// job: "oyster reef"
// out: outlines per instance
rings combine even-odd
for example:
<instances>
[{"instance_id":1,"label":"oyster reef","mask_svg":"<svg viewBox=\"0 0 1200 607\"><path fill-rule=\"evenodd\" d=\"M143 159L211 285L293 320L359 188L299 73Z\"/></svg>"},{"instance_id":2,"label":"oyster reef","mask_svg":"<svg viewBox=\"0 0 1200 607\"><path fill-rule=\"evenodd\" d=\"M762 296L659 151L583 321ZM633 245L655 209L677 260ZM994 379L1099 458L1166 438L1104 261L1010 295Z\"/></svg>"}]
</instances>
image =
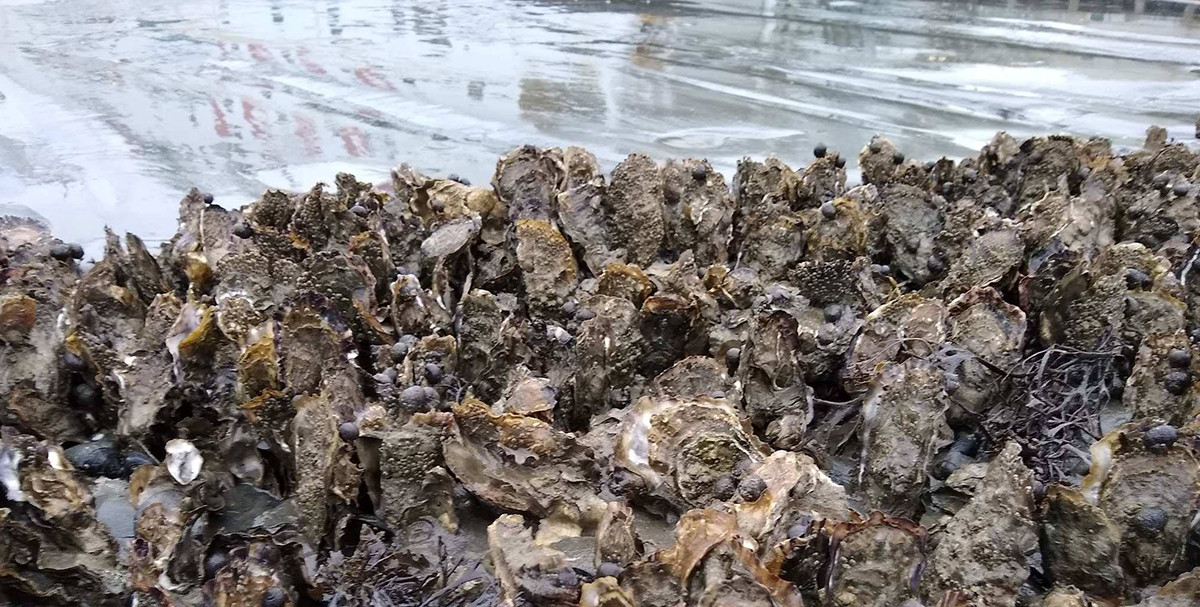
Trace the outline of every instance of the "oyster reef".
<instances>
[{"instance_id":1,"label":"oyster reef","mask_svg":"<svg viewBox=\"0 0 1200 607\"><path fill-rule=\"evenodd\" d=\"M273 191L237 210L194 190L180 202L178 233L153 254L137 236L109 234L103 257L93 262L30 219L0 221L0 604L57 606L708 607L1190 606L1200 604L1200 266L1200 154L1152 127L1142 148L1118 154L1106 140L1050 136L1018 141L1001 132L973 158L919 162L878 136L857 153L862 185L848 188L844 153L818 146L808 167L745 159L729 181L702 159L656 161L634 153L605 176L587 150L520 147L499 159L489 185L423 175L402 164L384 189L343 174L302 194Z\"/></svg>"}]
</instances>

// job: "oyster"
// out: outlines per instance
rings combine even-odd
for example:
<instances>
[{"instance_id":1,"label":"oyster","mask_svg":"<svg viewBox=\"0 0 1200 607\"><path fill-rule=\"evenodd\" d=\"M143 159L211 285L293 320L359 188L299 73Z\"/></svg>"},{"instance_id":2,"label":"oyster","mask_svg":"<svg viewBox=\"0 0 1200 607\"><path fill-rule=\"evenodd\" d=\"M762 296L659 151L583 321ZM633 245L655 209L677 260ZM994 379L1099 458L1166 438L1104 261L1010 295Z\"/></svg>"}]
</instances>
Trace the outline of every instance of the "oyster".
<instances>
[{"instance_id":1,"label":"oyster","mask_svg":"<svg viewBox=\"0 0 1200 607\"><path fill-rule=\"evenodd\" d=\"M1092 467L1082 486L1083 495L1101 510L1120 532L1120 560L1130 584L1159 584L1181 571L1183 547L1196 514L1200 488L1200 465L1189 439L1191 431L1178 431L1186 440L1156 442L1146 426L1128 424L1111 432L1091 447Z\"/></svg>"},{"instance_id":2,"label":"oyster","mask_svg":"<svg viewBox=\"0 0 1200 607\"><path fill-rule=\"evenodd\" d=\"M613 463L639 476L648 496L663 500L681 511L705 506L716 497L720 479L734 475L739 467L765 458L766 451L735 407L725 400L707 397L685 400L665 398L642 397L626 414L617 439Z\"/></svg>"},{"instance_id":3,"label":"oyster","mask_svg":"<svg viewBox=\"0 0 1200 607\"><path fill-rule=\"evenodd\" d=\"M792 210L787 200L769 196L749 207L742 206L742 220L739 224L734 245L739 263L755 270L763 280L779 281L785 277L793 267L803 259L805 248L805 226L803 217Z\"/></svg>"},{"instance_id":4,"label":"oyster","mask_svg":"<svg viewBox=\"0 0 1200 607\"><path fill-rule=\"evenodd\" d=\"M570 294L574 291L578 277L578 269L568 241L549 223L544 221L520 220L516 224L517 255L522 271L522 277L532 313L543 316L556 316Z\"/></svg>"},{"instance_id":5,"label":"oyster","mask_svg":"<svg viewBox=\"0 0 1200 607\"><path fill-rule=\"evenodd\" d=\"M296 461L295 469L297 473L295 495L301 514L304 534L314 543L324 534L327 521L327 497L334 479L335 469L340 458L341 442L337 435L337 424L328 402L319 396L302 396L294 404L296 412L292 420L292 440L291 449Z\"/></svg>"},{"instance_id":6,"label":"oyster","mask_svg":"<svg viewBox=\"0 0 1200 607\"><path fill-rule=\"evenodd\" d=\"M631 154L614 169L603 203L610 222L608 235L617 247L626 250L626 262L646 267L657 259L665 237L664 202L662 180L658 168L652 160L643 155Z\"/></svg>"},{"instance_id":7,"label":"oyster","mask_svg":"<svg viewBox=\"0 0 1200 607\"><path fill-rule=\"evenodd\" d=\"M751 339L744 349L738 369L738 375L742 383L747 411L753 424L761 429L775 423L776 427L768 430L769 435L786 444L795 444L795 434L804 430L812 418L811 389L804 383L803 370L800 366L801 343L798 324L794 317L780 310L761 313L753 319L750 333Z\"/></svg>"},{"instance_id":8,"label":"oyster","mask_svg":"<svg viewBox=\"0 0 1200 607\"><path fill-rule=\"evenodd\" d=\"M604 503L595 494L599 472L590 450L576 442L572 436L558 431L543 421L510 413L494 415L483 402L467 399L453 406L455 423L447 440L443 442L444 458L450 470L460 482L481 500L496 507L560 520L565 524L593 528L605 511Z\"/></svg>"},{"instance_id":9,"label":"oyster","mask_svg":"<svg viewBox=\"0 0 1200 607\"><path fill-rule=\"evenodd\" d=\"M869 250L876 248L873 240L877 238L876 225L878 219L872 215L872 209L863 202L850 197L842 197L823 203L820 210L814 209L806 215L804 223L808 226L805 236L806 258L811 261L824 262L840 260L851 261L868 254Z\"/></svg>"},{"instance_id":10,"label":"oyster","mask_svg":"<svg viewBox=\"0 0 1200 607\"><path fill-rule=\"evenodd\" d=\"M618 263L609 263L603 268L603 272L597 277L596 294L628 299L636 306L640 308L646 300L655 291L655 285L638 266Z\"/></svg>"},{"instance_id":11,"label":"oyster","mask_svg":"<svg viewBox=\"0 0 1200 607\"><path fill-rule=\"evenodd\" d=\"M868 508L899 516L914 516L934 457L938 450L951 443L953 435L945 419L950 400L945 392L942 370L933 365L918 359L909 359L901 364L886 364L880 369L875 383L864 399L862 410L862 453L858 474L862 496Z\"/></svg>"},{"instance_id":12,"label":"oyster","mask_svg":"<svg viewBox=\"0 0 1200 607\"><path fill-rule=\"evenodd\" d=\"M968 416L985 414L1002 391L1005 373L1019 364L1024 349L1027 330L1026 316L1022 310L1003 301L995 289L976 287L949 303L949 330L945 346L937 354L938 365L947 373L950 398L960 410L951 411L950 418L958 422L964 412Z\"/></svg>"},{"instance_id":13,"label":"oyster","mask_svg":"<svg viewBox=\"0 0 1200 607\"><path fill-rule=\"evenodd\" d=\"M732 224L735 207L722 175L714 170L706 161L686 160L666 163L661 170L663 180L665 235L664 250L672 257L677 257L685 251L692 251L699 266L703 267L726 262L727 248L732 235Z\"/></svg>"},{"instance_id":14,"label":"oyster","mask_svg":"<svg viewBox=\"0 0 1200 607\"><path fill-rule=\"evenodd\" d=\"M521 219L548 220L553 216L553 205L558 194L562 190L566 180L566 169L562 152L559 148L539 149L533 146L525 146L512 150L498 160L492 180L492 185L501 202L508 207L513 220Z\"/></svg>"},{"instance_id":15,"label":"oyster","mask_svg":"<svg viewBox=\"0 0 1200 607\"><path fill-rule=\"evenodd\" d=\"M635 367L644 349L638 310L627 300L598 295L587 300L585 308L596 315L582 323L575 341L574 350L578 370L574 385L574 411L568 417L574 423L581 423L614 406L622 406L629 403L629 396L625 391L633 379Z\"/></svg>"},{"instance_id":16,"label":"oyster","mask_svg":"<svg viewBox=\"0 0 1200 607\"><path fill-rule=\"evenodd\" d=\"M566 607L574 607L580 603L580 580L573 570L568 567L564 555L555 549L535 543L532 530L528 528L522 516L509 514L498 517L488 528L488 540L489 552L502 588L502 597L507 604L515 604L519 600L527 600L539 605Z\"/></svg>"},{"instance_id":17,"label":"oyster","mask_svg":"<svg viewBox=\"0 0 1200 607\"><path fill-rule=\"evenodd\" d=\"M1015 230L1002 228L987 232L972 240L962 253L954 258L943 284L944 295L948 298L956 297L974 288L981 288L993 285L1003 289L1006 281L1012 280L1022 261L1025 248L1020 237Z\"/></svg>"},{"instance_id":18,"label":"oyster","mask_svg":"<svg viewBox=\"0 0 1200 607\"><path fill-rule=\"evenodd\" d=\"M735 508L739 529L765 546L775 546L787 540L795 526L818 520L846 520L850 514L845 489L831 480L812 458L802 454L781 450L750 466L744 475L762 479L767 487L757 499L737 504Z\"/></svg>"},{"instance_id":19,"label":"oyster","mask_svg":"<svg viewBox=\"0 0 1200 607\"><path fill-rule=\"evenodd\" d=\"M370 441L377 441L378 511L387 523L398 528L427 517L437 520L447 529L454 530L458 523L453 507L453 480L448 473L442 453L442 442L446 437L450 416L444 413L416 414L411 421L397 430L375 434Z\"/></svg>"},{"instance_id":20,"label":"oyster","mask_svg":"<svg viewBox=\"0 0 1200 607\"><path fill-rule=\"evenodd\" d=\"M592 582L584 584L581 588L579 607L633 607L635 603L629 593L622 589L613 577L601 577Z\"/></svg>"},{"instance_id":21,"label":"oyster","mask_svg":"<svg viewBox=\"0 0 1200 607\"><path fill-rule=\"evenodd\" d=\"M770 572L761 562L739 533L734 515L714 510L694 510L681 517L676 529L676 544L670 549L659 553L654 557L671 572L686 591L689 605L709 605L724 601L756 607L798 607L803 604L798 591L794 587ZM634 592L635 599L640 599L639 593Z\"/></svg>"},{"instance_id":22,"label":"oyster","mask_svg":"<svg viewBox=\"0 0 1200 607\"><path fill-rule=\"evenodd\" d=\"M899 150L887 139L877 135L872 138L868 145L861 150L858 156L858 164L861 170L863 183L882 186L891 182L895 176Z\"/></svg>"},{"instance_id":23,"label":"oyster","mask_svg":"<svg viewBox=\"0 0 1200 607\"><path fill-rule=\"evenodd\" d=\"M879 196L879 211L884 224L882 239L891 259L890 266L916 285L923 285L931 280L928 259L933 255L934 239L943 227L942 209L937 200L927 193L915 187L897 184L880 188ZM1010 260L1013 255L1009 254L1004 257ZM984 251L980 255L987 255L990 251Z\"/></svg>"},{"instance_id":24,"label":"oyster","mask_svg":"<svg viewBox=\"0 0 1200 607\"><path fill-rule=\"evenodd\" d=\"M1119 560L1120 548L1120 530L1104 513L1100 508L1087 502L1081 493L1071 488L1055 486L1049 489L1041 506L1041 548L1048 577L1057 584L1074 586L1094 596L1110 600L1120 599L1124 590L1124 574Z\"/></svg>"},{"instance_id":25,"label":"oyster","mask_svg":"<svg viewBox=\"0 0 1200 607\"><path fill-rule=\"evenodd\" d=\"M574 248L580 252L579 257L582 264L593 274L599 274L607 264L624 257L623 244L613 251L609 247L616 244L609 241L607 212L605 204L606 190L602 177L597 177L588 181L580 183L558 195L556 209L562 233L571 241Z\"/></svg>"},{"instance_id":26,"label":"oyster","mask_svg":"<svg viewBox=\"0 0 1200 607\"><path fill-rule=\"evenodd\" d=\"M607 503L606 510L596 529L596 546L595 561L597 568L603 563L614 563L621 566L631 563L638 557L640 552L638 539L634 530L634 515L632 509L623 502L613 501Z\"/></svg>"},{"instance_id":27,"label":"oyster","mask_svg":"<svg viewBox=\"0 0 1200 607\"><path fill-rule=\"evenodd\" d=\"M727 366L711 358L698 356L684 358L656 377L651 384L652 389L657 395L685 399L706 396L716 398L730 398L734 401L740 400L736 396L737 388L728 373Z\"/></svg>"},{"instance_id":28,"label":"oyster","mask_svg":"<svg viewBox=\"0 0 1200 607\"><path fill-rule=\"evenodd\" d=\"M733 195L739 209L746 211L757 208L766 202L768 197L789 200L794 194L799 178L793 170L777 158L772 156L761 162L745 158L739 161L732 185ZM747 224L739 219L735 229L743 235Z\"/></svg>"},{"instance_id":29,"label":"oyster","mask_svg":"<svg viewBox=\"0 0 1200 607\"><path fill-rule=\"evenodd\" d=\"M933 353L945 339L948 331L947 320L947 310L939 300L925 298L912 292L874 310L866 317L860 334L855 340L849 361L844 370L847 389L856 391L864 389L874 376L877 366L888 361L899 361L909 357L923 357Z\"/></svg>"},{"instance_id":30,"label":"oyster","mask_svg":"<svg viewBox=\"0 0 1200 607\"><path fill-rule=\"evenodd\" d=\"M930 556L928 566L921 582L920 592L926 601L933 602L950 591L959 590L965 592L970 603L986 607L1015 604L1017 592L1028 576L1027 556L1037 548L1036 522L1033 517L1032 474L1019 459L1020 446L1009 442L992 460L979 492L947 524L942 537Z\"/></svg>"},{"instance_id":31,"label":"oyster","mask_svg":"<svg viewBox=\"0 0 1200 607\"><path fill-rule=\"evenodd\" d=\"M1181 330L1172 334L1154 334L1147 336L1139 348L1131 374L1124 384L1122 403L1133 419L1140 421L1158 419L1174 424L1180 424L1195 417L1200 412L1197 408L1193 378L1200 369L1196 365L1191 344L1185 333ZM1177 359L1182 359L1182 366Z\"/></svg>"},{"instance_id":32,"label":"oyster","mask_svg":"<svg viewBox=\"0 0 1200 607\"><path fill-rule=\"evenodd\" d=\"M826 583L826 592L833 604L843 606L876 606L881 607L900 604L917 596L917 587L927 559L926 531L921 527L905 519L887 517L879 512L874 512L866 521L835 523L830 530L830 560Z\"/></svg>"}]
</instances>

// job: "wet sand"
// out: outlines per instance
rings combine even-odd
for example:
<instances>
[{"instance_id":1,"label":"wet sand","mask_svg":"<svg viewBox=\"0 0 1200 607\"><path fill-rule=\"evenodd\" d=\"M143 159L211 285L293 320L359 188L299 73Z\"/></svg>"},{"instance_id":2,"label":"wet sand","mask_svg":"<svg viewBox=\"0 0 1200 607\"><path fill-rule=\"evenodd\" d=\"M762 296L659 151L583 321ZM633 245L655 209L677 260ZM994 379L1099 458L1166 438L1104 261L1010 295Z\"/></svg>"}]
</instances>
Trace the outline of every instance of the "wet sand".
<instances>
[{"instance_id":1,"label":"wet sand","mask_svg":"<svg viewBox=\"0 0 1200 607\"><path fill-rule=\"evenodd\" d=\"M977 149L998 129L1020 137L1049 131L1110 137L1120 146L1137 145L1148 123L1164 125L1175 138L1191 140L1200 96L1200 24L1194 2L1039 2L813 1L594 2L464 0L412 2L322 0L72 1L0 0L0 204L24 204L49 220L56 234L98 251L103 225L141 234L152 244L175 231L176 201L194 184L211 191L228 207L247 203L268 187L300 188L344 170L378 181L401 159L434 176L456 173L482 184L496 155L519 144L582 145L595 152L606 170L633 150L666 157L705 157L727 174L740 156L776 154L794 166L809 163L816 141L854 156L860 143L881 132L915 157L958 156Z\"/></svg>"}]
</instances>

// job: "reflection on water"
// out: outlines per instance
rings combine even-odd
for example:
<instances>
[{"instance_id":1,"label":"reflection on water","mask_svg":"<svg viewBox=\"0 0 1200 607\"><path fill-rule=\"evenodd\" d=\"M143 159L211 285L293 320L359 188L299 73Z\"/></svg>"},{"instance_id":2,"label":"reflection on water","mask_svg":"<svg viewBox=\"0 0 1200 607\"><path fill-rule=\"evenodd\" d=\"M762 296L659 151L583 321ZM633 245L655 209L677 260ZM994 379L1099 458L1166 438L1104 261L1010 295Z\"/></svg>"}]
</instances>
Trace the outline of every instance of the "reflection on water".
<instances>
[{"instance_id":1,"label":"reflection on water","mask_svg":"<svg viewBox=\"0 0 1200 607\"><path fill-rule=\"evenodd\" d=\"M727 172L741 155L777 154L794 165L806 164L816 141L853 154L873 133L885 133L915 157L967 154L1001 128L1019 135L1057 131L1112 137L1120 145L1136 144L1148 123L1163 124L1178 139L1191 139L1200 96L1200 25L1196 1L996 0L987 2L904 0L708 0L665 2L586 0L137 0L0 0L0 203L24 203L48 218L63 237L97 243L103 223L162 239L174 230L175 201L193 184L213 191L225 204L242 205L268 186L299 188L347 169L380 181L390 166L403 160L433 174L457 173L484 184L498 154L521 143L586 145L609 167L632 150L658 157L703 156Z\"/></svg>"}]
</instances>

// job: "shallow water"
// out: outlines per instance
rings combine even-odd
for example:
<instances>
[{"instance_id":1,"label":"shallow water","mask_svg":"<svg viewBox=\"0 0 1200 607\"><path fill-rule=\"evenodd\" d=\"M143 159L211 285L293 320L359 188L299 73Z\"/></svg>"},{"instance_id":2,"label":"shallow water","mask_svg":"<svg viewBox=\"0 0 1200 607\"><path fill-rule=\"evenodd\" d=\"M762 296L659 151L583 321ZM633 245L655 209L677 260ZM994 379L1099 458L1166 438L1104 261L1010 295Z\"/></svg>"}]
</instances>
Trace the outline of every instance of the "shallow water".
<instances>
[{"instance_id":1,"label":"shallow water","mask_svg":"<svg viewBox=\"0 0 1200 607\"><path fill-rule=\"evenodd\" d=\"M873 133L885 133L912 157L963 156L975 150L998 129L1021 135L1061 132L1110 137L1119 145L1136 145L1149 123L1164 125L1176 139L1192 141L1200 107L1200 1L933 1L911 0L710 0L667 2L492 0L0 0L0 204L25 204L49 220L58 235L97 248L103 224L158 240L174 233L176 202L193 184L215 193L220 203L239 207L270 187L301 188L349 169L364 179L383 181L390 167L404 160L431 174L457 173L479 184L488 181L497 155L521 143L586 145L608 169L633 150L665 157L706 157L728 174L740 156L776 154L793 165L806 164L817 141L853 156Z\"/></svg>"}]
</instances>

